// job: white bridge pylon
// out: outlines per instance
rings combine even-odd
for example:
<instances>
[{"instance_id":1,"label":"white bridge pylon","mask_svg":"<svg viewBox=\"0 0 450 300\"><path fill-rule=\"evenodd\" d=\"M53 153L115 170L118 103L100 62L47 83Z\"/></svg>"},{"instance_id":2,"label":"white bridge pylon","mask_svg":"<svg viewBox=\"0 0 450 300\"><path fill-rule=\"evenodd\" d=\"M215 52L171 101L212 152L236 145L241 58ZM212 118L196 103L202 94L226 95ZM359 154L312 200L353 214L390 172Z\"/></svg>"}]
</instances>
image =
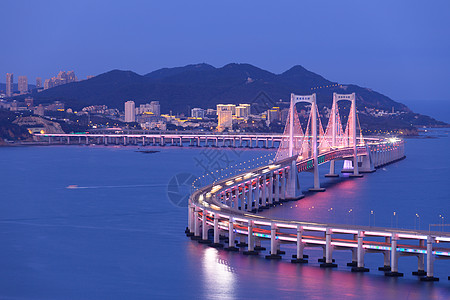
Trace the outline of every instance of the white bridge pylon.
<instances>
[{"instance_id":1,"label":"white bridge pylon","mask_svg":"<svg viewBox=\"0 0 450 300\"><path fill-rule=\"evenodd\" d=\"M292 161L291 168L294 171L289 173L288 183L286 193L287 198L299 198L299 185L296 166L299 162L313 159L314 186L310 191L325 191L320 186L318 164L319 166L318 155L323 153L344 148L353 150L353 155L352 159L353 171L352 177L360 177L358 166L357 145L358 147L357 134L356 94L339 94L333 93L333 102L327 126L325 132L323 129L316 101L316 94L308 95L299 95L291 94L289 117L286 123L284 134L275 158L275 162L290 158L297 157ZM305 132L302 128L297 115L296 104L301 102L308 103L311 107ZM339 113L338 101L347 101L351 102L350 113L344 130ZM330 173L324 176L331 177L339 176L335 173L335 160L330 160ZM361 133L359 144L364 145L364 140Z\"/></svg>"}]
</instances>

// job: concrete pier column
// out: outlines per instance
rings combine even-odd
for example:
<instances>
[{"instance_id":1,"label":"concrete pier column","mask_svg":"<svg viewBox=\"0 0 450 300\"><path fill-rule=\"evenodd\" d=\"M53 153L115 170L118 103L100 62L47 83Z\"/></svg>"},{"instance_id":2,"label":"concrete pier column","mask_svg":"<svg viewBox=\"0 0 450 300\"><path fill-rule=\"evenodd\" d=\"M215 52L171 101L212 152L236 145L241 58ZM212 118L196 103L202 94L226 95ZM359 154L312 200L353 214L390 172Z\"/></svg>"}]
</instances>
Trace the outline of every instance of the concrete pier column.
<instances>
[{"instance_id":1,"label":"concrete pier column","mask_svg":"<svg viewBox=\"0 0 450 300\"><path fill-rule=\"evenodd\" d=\"M385 276L396 277L402 277L404 273L399 273L398 270L398 259L397 246L398 238L397 234L393 233L391 239L391 271L385 273Z\"/></svg>"},{"instance_id":2,"label":"concrete pier column","mask_svg":"<svg viewBox=\"0 0 450 300\"><path fill-rule=\"evenodd\" d=\"M278 253L277 243L276 236L277 227L275 223L271 223L271 248L270 255L268 255L267 254L266 259L281 259L281 257Z\"/></svg>"},{"instance_id":3,"label":"concrete pier column","mask_svg":"<svg viewBox=\"0 0 450 300\"><path fill-rule=\"evenodd\" d=\"M357 248L353 248L351 249L352 255L352 261L349 263L347 263L347 266L352 267L357 267L357 258L358 260L357 253ZM357 243L358 237L358 235L357 234L353 234L353 241L354 239Z\"/></svg>"},{"instance_id":4,"label":"concrete pier column","mask_svg":"<svg viewBox=\"0 0 450 300\"><path fill-rule=\"evenodd\" d=\"M256 211L258 211L260 204L260 177L257 177L256 180L255 195L254 200L255 198L255 207Z\"/></svg>"},{"instance_id":5,"label":"concrete pier column","mask_svg":"<svg viewBox=\"0 0 450 300\"><path fill-rule=\"evenodd\" d=\"M304 245L302 241L303 229L304 228L300 225L297 225L297 235L296 250L296 254L291 261L291 263L308 263L308 260L304 259L307 257L303 255L304 249Z\"/></svg>"},{"instance_id":6,"label":"concrete pier column","mask_svg":"<svg viewBox=\"0 0 450 300\"><path fill-rule=\"evenodd\" d=\"M424 264L425 256L424 254L418 254L418 270L414 272L412 272L413 275L420 276L424 276L428 274L425 272L425 268ZM419 245L422 249L425 245L425 240L421 240L423 239L419 240Z\"/></svg>"},{"instance_id":7,"label":"concrete pier column","mask_svg":"<svg viewBox=\"0 0 450 300\"><path fill-rule=\"evenodd\" d=\"M363 240L364 234L362 231L358 231L357 239L358 243L357 252L357 265L356 267L352 267L351 271L354 272L367 272L370 270L369 269L364 267L364 257L365 251L363 247Z\"/></svg>"},{"instance_id":8,"label":"concrete pier column","mask_svg":"<svg viewBox=\"0 0 450 300\"><path fill-rule=\"evenodd\" d=\"M433 245L434 239L432 236L428 236L427 239L427 268L426 272L427 272L426 276L421 278L421 281L439 281L439 278L435 277L434 276L434 260L435 258L433 252Z\"/></svg>"},{"instance_id":9,"label":"concrete pier column","mask_svg":"<svg viewBox=\"0 0 450 300\"><path fill-rule=\"evenodd\" d=\"M204 209L203 211L202 220L202 238L203 242L209 241L208 238L208 232L207 217L207 213Z\"/></svg>"},{"instance_id":10,"label":"concrete pier column","mask_svg":"<svg viewBox=\"0 0 450 300\"><path fill-rule=\"evenodd\" d=\"M266 207L267 199L267 185L266 176L265 173L262 177L262 192L261 205L262 207Z\"/></svg>"},{"instance_id":11,"label":"concrete pier column","mask_svg":"<svg viewBox=\"0 0 450 300\"><path fill-rule=\"evenodd\" d=\"M200 222L198 216L199 209L195 208L194 215L194 236L199 238L200 236Z\"/></svg>"},{"instance_id":12,"label":"concrete pier column","mask_svg":"<svg viewBox=\"0 0 450 300\"><path fill-rule=\"evenodd\" d=\"M283 168L282 170L281 187L281 194L280 198L284 200L285 198L286 200L286 174L287 176L286 168Z\"/></svg>"},{"instance_id":13,"label":"concrete pier column","mask_svg":"<svg viewBox=\"0 0 450 300\"><path fill-rule=\"evenodd\" d=\"M340 175L336 174L335 169L335 160L331 160L330 163L330 169L329 173L324 175L326 177L340 177L338 176Z\"/></svg>"},{"instance_id":14,"label":"concrete pier column","mask_svg":"<svg viewBox=\"0 0 450 300\"><path fill-rule=\"evenodd\" d=\"M254 198L253 191L252 181L250 181L248 188L247 206L247 211L252 211L253 207L253 202Z\"/></svg>"},{"instance_id":15,"label":"concrete pier column","mask_svg":"<svg viewBox=\"0 0 450 300\"><path fill-rule=\"evenodd\" d=\"M214 234L214 240L211 246L215 248L221 248L224 246L220 243L220 239L219 222L219 215L216 213L214 213L214 228L213 226Z\"/></svg>"},{"instance_id":16,"label":"concrete pier column","mask_svg":"<svg viewBox=\"0 0 450 300\"><path fill-rule=\"evenodd\" d=\"M380 271L388 272L391 271L390 260L390 251L383 251L384 263L384 265L383 266L378 268L379 272ZM385 237L385 242L386 244L390 244L390 237Z\"/></svg>"},{"instance_id":17,"label":"concrete pier column","mask_svg":"<svg viewBox=\"0 0 450 300\"><path fill-rule=\"evenodd\" d=\"M275 203L278 203L280 200L280 177L279 170L277 170L275 174L275 179L274 183L275 187Z\"/></svg>"},{"instance_id":18,"label":"concrete pier column","mask_svg":"<svg viewBox=\"0 0 450 300\"><path fill-rule=\"evenodd\" d=\"M269 191L268 196L269 194L269 199L268 201L269 205L273 204L273 196L274 180L274 174L272 171L269 176L270 176L269 181L269 185L268 187Z\"/></svg>"},{"instance_id":19,"label":"concrete pier column","mask_svg":"<svg viewBox=\"0 0 450 300\"><path fill-rule=\"evenodd\" d=\"M233 218L230 216L229 222L228 239L228 247L226 248L224 248L224 250L231 251L238 251L240 250L236 247L235 246L235 241L234 226L233 222L234 222Z\"/></svg>"},{"instance_id":20,"label":"concrete pier column","mask_svg":"<svg viewBox=\"0 0 450 300\"><path fill-rule=\"evenodd\" d=\"M338 267L336 266L338 265L333 263L332 255L333 247L331 243L331 236L332 232L331 228L326 228L325 235L325 243L326 241L325 248L325 262L321 264L320 263L320 267L325 268L331 268Z\"/></svg>"},{"instance_id":21,"label":"concrete pier column","mask_svg":"<svg viewBox=\"0 0 450 300\"><path fill-rule=\"evenodd\" d=\"M245 210L245 184L243 184L242 187L242 191L240 195L239 196L240 203L239 204L240 210Z\"/></svg>"},{"instance_id":22,"label":"concrete pier column","mask_svg":"<svg viewBox=\"0 0 450 300\"><path fill-rule=\"evenodd\" d=\"M253 232L254 222L250 220L248 222L248 231L247 240L248 250L243 252L244 255L258 255L258 253L255 249Z\"/></svg>"}]
</instances>

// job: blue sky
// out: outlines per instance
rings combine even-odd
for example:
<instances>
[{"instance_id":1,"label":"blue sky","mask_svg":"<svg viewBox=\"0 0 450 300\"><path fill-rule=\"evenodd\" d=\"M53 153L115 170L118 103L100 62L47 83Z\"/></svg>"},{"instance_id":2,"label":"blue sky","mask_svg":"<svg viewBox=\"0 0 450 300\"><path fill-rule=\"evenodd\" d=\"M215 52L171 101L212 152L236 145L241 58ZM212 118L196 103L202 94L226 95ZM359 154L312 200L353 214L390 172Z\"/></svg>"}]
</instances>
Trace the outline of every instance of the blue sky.
<instances>
[{"instance_id":1,"label":"blue sky","mask_svg":"<svg viewBox=\"0 0 450 300\"><path fill-rule=\"evenodd\" d=\"M336 1L193 1L84 1L35 1L0 1L1 44L0 49L0 81L5 82L4 73L11 72L16 76L27 75L32 83L37 75L46 78L56 75L59 70L74 70L78 76L95 75L114 69L132 70L141 74L160 68L203 62L219 67L231 62L247 62L276 73L282 72L297 64L322 75L328 79L342 83L353 83L379 91L398 101L431 100L450 100L450 1Z\"/></svg>"}]
</instances>

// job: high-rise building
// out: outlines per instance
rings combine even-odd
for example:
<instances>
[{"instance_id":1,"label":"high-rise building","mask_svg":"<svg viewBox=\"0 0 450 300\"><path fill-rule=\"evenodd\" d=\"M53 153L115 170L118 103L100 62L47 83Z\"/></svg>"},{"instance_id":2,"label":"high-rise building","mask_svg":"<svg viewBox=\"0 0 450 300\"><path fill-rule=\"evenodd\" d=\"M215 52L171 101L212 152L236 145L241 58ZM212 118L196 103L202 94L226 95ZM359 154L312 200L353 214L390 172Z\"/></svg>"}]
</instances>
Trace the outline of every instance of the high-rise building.
<instances>
[{"instance_id":1,"label":"high-rise building","mask_svg":"<svg viewBox=\"0 0 450 300\"><path fill-rule=\"evenodd\" d=\"M13 73L7 73L6 76L6 95L7 97L11 97L13 93Z\"/></svg>"},{"instance_id":2,"label":"high-rise building","mask_svg":"<svg viewBox=\"0 0 450 300\"><path fill-rule=\"evenodd\" d=\"M160 106L159 101L151 101L150 103L150 107L152 112L155 116L160 116Z\"/></svg>"},{"instance_id":3,"label":"high-rise building","mask_svg":"<svg viewBox=\"0 0 450 300\"><path fill-rule=\"evenodd\" d=\"M275 122L279 121L281 118L280 108L278 107L274 107L271 109L267 110L267 118L266 122L268 126L272 123Z\"/></svg>"},{"instance_id":4,"label":"high-rise building","mask_svg":"<svg viewBox=\"0 0 450 300\"><path fill-rule=\"evenodd\" d=\"M36 88L38 89L42 88L42 79L41 77L37 77L36 80Z\"/></svg>"},{"instance_id":5,"label":"high-rise building","mask_svg":"<svg viewBox=\"0 0 450 300\"><path fill-rule=\"evenodd\" d=\"M233 108L235 111L235 105L228 104L228 105L219 104L217 105L218 125L218 130L221 131L225 129L230 129L232 128L232 124Z\"/></svg>"},{"instance_id":6,"label":"high-rise building","mask_svg":"<svg viewBox=\"0 0 450 300\"><path fill-rule=\"evenodd\" d=\"M133 101L129 101L125 102L125 122L135 122L136 115L135 110L135 102Z\"/></svg>"},{"instance_id":7,"label":"high-rise building","mask_svg":"<svg viewBox=\"0 0 450 300\"><path fill-rule=\"evenodd\" d=\"M52 87L51 84L51 79L45 79L44 84L44 90L48 89Z\"/></svg>"},{"instance_id":8,"label":"high-rise building","mask_svg":"<svg viewBox=\"0 0 450 300\"><path fill-rule=\"evenodd\" d=\"M248 119L250 112L250 105L248 104L240 104L240 105L236 107L236 117L245 118L243 119Z\"/></svg>"},{"instance_id":9,"label":"high-rise building","mask_svg":"<svg viewBox=\"0 0 450 300\"><path fill-rule=\"evenodd\" d=\"M25 76L19 76L18 79L18 89L21 95L22 94L28 93L28 84L27 77Z\"/></svg>"},{"instance_id":10,"label":"high-rise building","mask_svg":"<svg viewBox=\"0 0 450 300\"><path fill-rule=\"evenodd\" d=\"M251 113L251 105L249 104L239 104L239 106L244 108L245 110L244 114L245 114L247 118Z\"/></svg>"},{"instance_id":11,"label":"high-rise building","mask_svg":"<svg viewBox=\"0 0 450 300\"><path fill-rule=\"evenodd\" d=\"M191 109L191 117L194 118L204 118L205 114L205 110L200 108L195 108Z\"/></svg>"}]
</instances>

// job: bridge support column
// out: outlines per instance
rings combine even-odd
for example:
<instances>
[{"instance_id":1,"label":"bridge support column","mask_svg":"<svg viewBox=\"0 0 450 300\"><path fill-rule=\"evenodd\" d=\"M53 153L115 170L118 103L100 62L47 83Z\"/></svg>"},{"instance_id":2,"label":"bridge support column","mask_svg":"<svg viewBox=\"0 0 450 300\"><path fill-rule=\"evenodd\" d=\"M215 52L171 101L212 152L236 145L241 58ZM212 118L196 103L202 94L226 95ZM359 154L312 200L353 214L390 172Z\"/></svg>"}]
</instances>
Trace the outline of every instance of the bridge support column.
<instances>
[{"instance_id":1,"label":"bridge support column","mask_svg":"<svg viewBox=\"0 0 450 300\"><path fill-rule=\"evenodd\" d=\"M223 250L236 252L240 250L236 247L235 246L235 240L234 229L234 225L233 223L234 221L232 217L230 217L229 222L228 241L228 247Z\"/></svg>"},{"instance_id":2,"label":"bridge support column","mask_svg":"<svg viewBox=\"0 0 450 300\"><path fill-rule=\"evenodd\" d=\"M357 240L358 240L357 255L357 265L356 267L352 267L351 271L354 272L369 272L369 269L364 267L364 257L365 251L363 247L363 239L364 235L362 231L358 231Z\"/></svg>"},{"instance_id":3,"label":"bridge support column","mask_svg":"<svg viewBox=\"0 0 450 300\"><path fill-rule=\"evenodd\" d=\"M260 206L260 179L262 178L258 177L256 179L255 196L255 210L258 211Z\"/></svg>"},{"instance_id":4,"label":"bridge support column","mask_svg":"<svg viewBox=\"0 0 450 300\"><path fill-rule=\"evenodd\" d=\"M282 169L281 186L281 194L280 198L283 200L287 199L286 198L286 177L287 173L286 168L284 168Z\"/></svg>"},{"instance_id":5,"label":"bridge support column","mask_svg":"<svg viewBox=\"0 0 450 300\"><path fill-rule=\"evenodd\" d=\"M330 163L330 170L328 174L325 174L325 177L339 177L339 175L335 173L335 160L331 160Z\"/></svg>"},{"instance_id":6,"label":"bridge support column","mask_svg":"<svg viewBox=\"0 0 450 300\"><path fill-rule=\"evenodd\" d=\"M281 259L281 257L278 253L276 235L276 231L277 227L276 224L272 223L271 224L271 248L270 255L268 255L264 258L269 259Z\"/></svg>"},{"instance_id":7,"label":"bridge support column","mask_svg":"<svg viewBox=\"0 0 450 300\"><path fill-rule=\"evenodd\" d=\"M434 276L434 260L433 249L432 245L434 241L434 238L428 235L427 240L427 272L426 277L423 277L419 280L424 281L439 281L439 278L435 277Z\"/></svg>"},{"instance_id":8,"label":"bridge support column","mask_svg":"<svg viewBox=\"0 0 450 300\"><path fill-rule=\"evenodd\" d=\"M391 271L385 273L385 276L394 277L402 277L404 273L399 273L398 270L398 259L397 246L398 238L397 234L392 234L391 241Z\"/></svg>"},{"instance_id":9,"label":"bridge support column","mask_svg":"<svg viewBox=\"0 0 450 300\"><path fill-rule=\"evenodd\" d=\"M198 241L200 242L198 243L207 244L211 243L210 239L209 241L208 238L208 232L207 217L207 213L204 209L203 211L202 218L202 239Z\"/></svg>"},{"instance_id":10,"label":"bridge support column","mask_svg":"<svg viewBox=\"0 0 450 300\"><path fill-rule=\"evenodd\" d=\"M275 188L275 201L273 202L277 203L280 202L280 175L278 169L275 174L274 182Z\"/></svg>"},{"instance_id":11,"label":"bridge support column","mask_svg":"<svg viewBox=\"0 0 450 300\"><path fill-rule=\"evenodd\" d=\"M253 203L254 197L253 192L252 181L250 181L250 183L248 187L247 207L247 211L251 212L253 209Z\"/></svg>"},{"instance_id":12,"label":"bridge support column","mask_svg":"<svg viewBox=\"0 0 450 300\"><path fill-rule=\"evenodd\" d=\"M357 253L357 248L353 248L351 249L352 253L352 262L348 263L347 262L347 266L352 267L357 267L357 258L358 260ZM353 240L357 241L358 237L358 235L357 234L353 234Z\"/></svg>"},{"instance_id":13,"label":"bridge support column","mask_svg":"<svg viewBox=\"0 0 450 300\"><path fill-rule=\"evenodd\" d=\"M199 240L201 239L200 232L200 222L198 216L199 210L196 208L194 208L194 236L191 237L191 239L195 240Z\"/></svg>"},{"instance_id":14,"label":"bridge support column","mask_svg":"<svg viewBox=\"0 0 450 300\"><path fill-rule=\"evenodd\" d=\"M297 234L296 253L295 257L293 254L293 260L292 258L291 263L308 263L308 260L306 260L307 256L304 256L303 251L304 253L304 245L302 241L303 228L301 225L297 225Z\"/></svg>"},{"instance_id":15,"label":"bridge support column","mask_svg":"<svg viewBox=\"0 0 450 300\"><path fill-rule=\"evenodd\" d=\"M298 172L295 159L293 160L289 169L288 174L288 178L285 198L288 200L295 200L303 198L304 196L305 195L301 194L299 181L298 178Z\"/></svg>"},{"instance_id":16,"label":"bridge support column","mask_svg":"<svg viewBox=\"0 0 450 300\"><path fill-rule=\"evenodd\" d=\"M249 220L248 223L248 233L247 238L248 250L243 252L244 255L258 255L258 253L254 248L254 244L253 229L253 225L254 227L253 221Z\"/></svg>"},{"instance_id":17,"label":"bridge support column","mask_svg":"<svg viewBox=\"0 0 450 300\"><path fill-rule=\"evenodd\" d=\"M194 228L195 208L193 205L189 204L188 207L188 226L185 232L187 236L193 236L194 234Z\"/></svg>"},{"instance_id":18,"label":"bridge support column","mask_svg":"<svg viewBox=\"0 0 450 300\"><path fill-rule=\"evenodd\" d=\"M391 271L390 256L390 251L383 251L384 263L383 267L379 267L378 270L381 271L387 272ZM390 244L390 237L385 237L385 242L386 244Z\"/></svg>"},{"instance_id":19,"label":"bridge support column","mask_svg":"<svg viewBox=\"0 0 450 300\"><path fill-rule=\"evenodd\" d=\"M424 259L425 258L424 254L418 254L418 271L416 271L412 272L412 275L420 276L424 276L428 274L425 272ZM425 245L425 240L419 240L419 245L422 249Z\"/></svg>"},{"instance_id":20,"label":"bridge support column","mask_svg":"<svg viewBox=\"0 0 450 300\"><path fill-rule=\"evenodd\" d=\"M262 193L261 204L262 208L266 208L267 200L267 183L266 176L265 173L262 177Z\"/></svg>"},{"instance_id":21,"label":"bridge support column","mask_svg":"<svg viewBox=\"0 0 450 300\"><path fill-rule=\"evenodd\" d=\"M326 228L325 237L326 242L325 247L325 262L321 264L320 265L321 268L333 268L338 267L336 266L338 265L333 263L332 255L333 247L331 244L331 235L332 233L331 228Z\"/></svg>"},{"instance_id":22,"label":"bridge support column","mask_svg":"<svg viewBox=\"0 0 450 300\"><path fill-rule=\"evenodd\" d=\"M273 197L274 181L274 174L272 171L269 176L270 176L269 181L269 194L268 192L269 197L268 204L271 205L273 204Z\"/></svg>"},{"instance_id":23,"label":"bridge support column","mask_svg":"<svg viewBox=\"0 0 450 300\"><path fill-rule=\"evenodd\" d=\"M242 191L239 197L240 201L239 205L240 209L241 210L245 210L245 184L243 184L242 189Z\"/></svg>"},{"instance_id":24,"label":"bridge support column","mask_svg":"<svg viewBox=\"0 0 450 300\"><path fill-rule=\"evenodd\" d=\"M217 213L214 213L214 241L211 245L211 247L217 248L221 248L224 246L220 243L220 239L219 222L219 217Z\"/></svg>"}]
</instances>

